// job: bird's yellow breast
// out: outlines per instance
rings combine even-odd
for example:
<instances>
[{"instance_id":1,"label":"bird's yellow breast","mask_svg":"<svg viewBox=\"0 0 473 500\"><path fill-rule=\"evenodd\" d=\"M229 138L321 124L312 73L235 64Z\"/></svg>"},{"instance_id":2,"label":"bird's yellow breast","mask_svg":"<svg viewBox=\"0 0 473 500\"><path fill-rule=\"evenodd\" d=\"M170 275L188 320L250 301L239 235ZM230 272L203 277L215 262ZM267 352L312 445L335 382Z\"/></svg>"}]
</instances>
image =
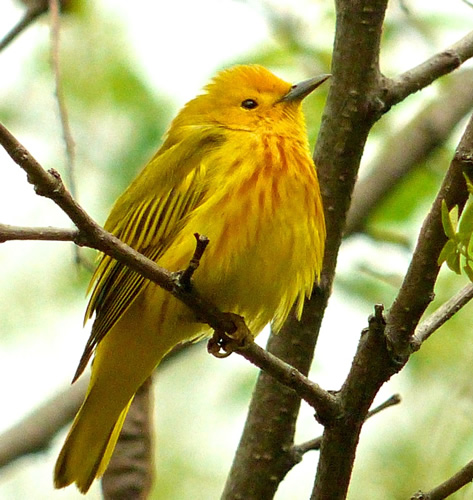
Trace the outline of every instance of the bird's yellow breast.
<instances>
[{"instance_id":1,"label":"bird's yellow breast","mask_svg":"<svg viewBox=\"0 0 473 500\"><path fill-rule=\"evenodd\" d=\"M194 232L207 236L210 241L194 279L197 290L222 310L238 313L247 319L251 330L256 334L273 318L275 329L281 326L295 301L300 302L299 313L305 295L310 294L314 282L319 276L322 262L325 228L322 207L315 169L306 144L269 134L252 134L240 132L240 141L231 140L210 157L206 166L209 181L208 196L186 221L174 243L165 254L159 264L173 270L185 267L195 247Z\"/></svg>"}]
</instances>

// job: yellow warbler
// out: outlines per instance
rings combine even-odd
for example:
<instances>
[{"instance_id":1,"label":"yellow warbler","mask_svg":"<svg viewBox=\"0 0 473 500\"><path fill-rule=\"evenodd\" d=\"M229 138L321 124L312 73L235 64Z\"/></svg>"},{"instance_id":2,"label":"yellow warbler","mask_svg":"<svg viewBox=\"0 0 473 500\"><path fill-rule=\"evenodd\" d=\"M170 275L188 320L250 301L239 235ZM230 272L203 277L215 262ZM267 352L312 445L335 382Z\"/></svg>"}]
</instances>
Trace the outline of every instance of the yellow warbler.
<instances>
[{"instance_id":1,"label":"yellow warbler","mask_svg":"<svg viewBox=\"0 0 473 500\"><path fill-rule=\"evenodd\" d=\"M295 303L295 315L301 316L304 298L309 295L320 274L324 250L325 224L317 176L309 150L304 117L301 108L302 99L329 77L325 75L291 86L261 66L236 66L222 71L204 88L204 92L186 104L172 123L161 148L116 202L105 225L106 229L166 269L176 271L186 268L195 250L194 232L205 235L211 240L192 279L198 292L222 310L242 315L255 335L269 322L278 331ZM106 468L134 394L170 349L181 342L198 338L208 333L208 326L198 322L191 310L159 287L110 257L103 255L91 282L93 289L85 319L96 314L91 334L75 377L79 376L95 351L89 389L58 458L55 470L55 486L59 488L75 482L80 491L85 493L95 478L101 476Z\"/></svg>"}]
</instances>

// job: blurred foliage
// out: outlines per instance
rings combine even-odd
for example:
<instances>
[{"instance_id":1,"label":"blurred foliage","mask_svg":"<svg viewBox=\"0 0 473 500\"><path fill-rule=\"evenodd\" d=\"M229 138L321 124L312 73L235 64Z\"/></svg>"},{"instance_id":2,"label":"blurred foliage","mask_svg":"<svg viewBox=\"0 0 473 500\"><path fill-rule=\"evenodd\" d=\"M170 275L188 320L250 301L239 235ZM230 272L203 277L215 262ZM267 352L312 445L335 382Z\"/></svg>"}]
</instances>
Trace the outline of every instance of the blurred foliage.
<instances>
[{"instance_id":1,"label":"blurred foliage","mask_svg":"<svg viewBox=\"0 0 473 500\"><path fill-rule=\"evenodd\" d=\"M102 223L113 201L159 145L159 141L174 111L169 97L158 95L140 71L126 29L126 20L104 14L100 2L82 1L65 17L61 41L61 69L70 121L77 149L77 176L80 202ZM473 401L470 381L473 350L470 346L472 312L466 307L425 344L393 383L401 388L403 403L372 419L363 434L350 492L350 499L382 498L389 500L407 498L420 488L428 489L445 479L473 456L473 442L470 419ZM443 145L406 175L371 216L365 233L346 241L340 253L340 271L335 284L335 294L341 289L363 316L371 312L373 303L391 304L407 267L421 223L437 191L453 152L451 144ZM178 397L207 406L205 388L225 387L210 407L190 418L182 407L178 417L159 428L158 446L163 450L157 464L159 482L154 491L155 499L216 498L225 478L225 467L216 465L220 453L231 454L232 448L222 435L213 444L214 448L205 455L210 440L199 427L210 411L217 414L214 431L236 415L243 415L253 384L255 371L245 371L222 381L221 375L207 376L202 384L200 371L212 362L199 357L195 364L186 361L187 368L169 377L168 401L157 405L158 411L168 411ZM268 1L254 1L254 9L265 14L270 35L262 44L234 62L256 62L298 80L329 71L334 27L333 4L325 2L305 2L302 11L296 12L289 2L284 6ZM64 251L34 263L45 255L35 250L24 259L26 270L8 285L3 285L2 298L8 297L9 309L0 309L2 331L28 329L32 323L46 323L45 317L32 313L47 303L52 311L63 311L67 302L82 300L88 272L72 273L72 252ZM54 100L47 29L43 30L44 37L22 65L23 79L1 92L0 117L13 131L19 128L46 144L46 164L63 165L64 161ZM459 37L470 28L472 17L430 12L428 3L406 2L407 11L394 2L388 13L383 38L383 70L388 76L404 70L442 47L445 33L454 31ZM367 152L383 148L383 139L421 108L425 99L421 93L410 98L376 124L367 146ZM329 85L307 99L306 111L310 141L314 144ZM451 297L465 282L465 278L442 272L436 291L437 297L429 312ZM48 263L54 269L53 278L33 280ZM176 428L173 420L184 419L189 435ZM467 498L472 489L459 492L454 498ZM406 59L406 46L416 54ZM200 458L195 460L192 451L198 449ZM307 471L307 481L311 482L311 471ZM184 392L198 378L191 390Z\"/></svg>"},{"instance_id":2,"label":"blurred foliage","mask_svg":"<svg viewBox=\"0 0 473 500\"><path fill-rule=\"evenodd\" d=\"M100 189L100 193L106 197L107 204L125 188L138 170L154 152L170 118L169 99L156 95L137 68L134 55L118 19L105 18L97 12L97 6L91 1L85 3L80 16L71 20L61 45L61 59L65 93L73 111L72 116L77 127L85 128L83 132L89 136L87 146L102 150L99 164L93 166L100 171L103 183L113 179L109 189ZM43 52L41 59L43 71L50 72L47 52ZM97 155L89 155L86 160L95 160ZM81 65L76 61L85 61Z\"/></svg>"}]
</instances>

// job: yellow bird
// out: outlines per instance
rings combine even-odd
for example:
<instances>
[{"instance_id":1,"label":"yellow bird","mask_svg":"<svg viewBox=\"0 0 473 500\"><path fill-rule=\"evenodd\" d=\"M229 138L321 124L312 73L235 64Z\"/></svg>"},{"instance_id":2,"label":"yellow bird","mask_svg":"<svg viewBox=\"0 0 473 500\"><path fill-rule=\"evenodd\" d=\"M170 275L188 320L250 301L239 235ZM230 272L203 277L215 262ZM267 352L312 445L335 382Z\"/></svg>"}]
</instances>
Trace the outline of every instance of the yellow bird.
<instances>
[{"instance_id":1,"label":"yellow bird","mask_svg":"<svg viewBox=\"0 0 473 500\"><path fill-rule=\"evenodd\" d=\"M254 336L270 321L277 332L295 304L295 314L300 318L305 297L310 296L314 283L320 277L326 232L320 192L315 167L309 150L305 121L301 107L302 100L330 76L323 75L292 86L259 65L246 65L221 71L204 89L203 93L186 104L173 121L159 150L116 202L105 225L107 230L167 270L176 271L186 268L195 250L194 232L207 236L210 242L193 277L194 284L199 293L222 310L242 315ZM103 255L91 282L92 294L86 313L86 320L96 314L91 334L74 379L81 374L93 353L92 375L86 398L73 423L55 466L55 487L60 488L75 482L81 492L86 493L94 479L101 476L106 469L134 394L170 349L182 342L199 338L210 333L207 325L198 322L191 310L161 288L107 255Z\"/></svg>"}]
</instances>

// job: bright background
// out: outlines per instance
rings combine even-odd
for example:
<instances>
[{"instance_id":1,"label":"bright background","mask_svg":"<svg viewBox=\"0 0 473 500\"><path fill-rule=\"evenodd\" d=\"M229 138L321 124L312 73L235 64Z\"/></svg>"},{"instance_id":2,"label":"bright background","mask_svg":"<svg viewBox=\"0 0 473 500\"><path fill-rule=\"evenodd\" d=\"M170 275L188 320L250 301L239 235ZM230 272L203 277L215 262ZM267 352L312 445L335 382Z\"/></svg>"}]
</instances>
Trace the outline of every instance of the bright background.
<instances>
[{"instance_id":1,"label":"bright background","mask_svg":"<svg viewBox=\"0 0 473 500\"><path fill-rule=\"evenodd\" d=\"M194 96L216 70L239 62L261 62L286 80L297 81L330 70L330 56L334 27L333 3L318 1L275 1L185 0L159 3L101 0L84 2L63 20L61 54L66 97L76 148L78 199L94 218L103 223L113 201L157 147L167 124L180 106ZM380 391L378 402L399 391L404 402L369 421L363 432L350 493L352 499L380 498L389 499L406 498L420 488L428 488L445 479L473 456L471 363L473 350L470 338L471 312L468 307L414 356L405 370ZM69 383L88 335L82 324L88 273L75 267L70 243L11 242L0 245L0 378L3 403L0 415L0 433ZM157 478L153 499L218 499L244 424L247 406L257 371L236 354L222 361L207 355L204 349L196 349L161 369L156 384ZM327 389L339 389L348 370L361 331L375 302L390 305L409 260L420 224L432 200L462 129L459 125L451 140L414 171L370 220L366 234L350 238L344 243L339 260L339 273L322 332L311 377ZM28 29L0 55L0 119L44 165L64 173L65 161L49 59L49 31L45 18ZM461 1L415 0L406 3L409 13L394 2L388 13L383 45L382 68L389 77L407 69L462 37L472 26L473 10ZM22 225L71 226L65 216L49 201L36 197L24 174L2 150L0 154L0 222ZM83 498L73 487L58 491L52 489L52 470L65 430L47 452L20 460L0 472L0 499L68 499ZM402 127L425 103L438 98L438 85L408 99L375 127L363 160L365 170L389 133ZM309 498L318 454L310 452L285 480L275 497L280 500ZM305 103L312 145L315 141L326 90L322 89ZM297 436L298 443L321 434L309 407L303 405ZM7 32L22 14L19 5L6 0L0 8L0 35ZM438 305L458 290L466 281L445 272L437 289ZM383 240L373 238L374 231L382 229L388 237ZM94 484L88 498L100 498L99 488ZM458 494L455 498L469 498L471 489Z\"/></svg>"}]
</instances>

